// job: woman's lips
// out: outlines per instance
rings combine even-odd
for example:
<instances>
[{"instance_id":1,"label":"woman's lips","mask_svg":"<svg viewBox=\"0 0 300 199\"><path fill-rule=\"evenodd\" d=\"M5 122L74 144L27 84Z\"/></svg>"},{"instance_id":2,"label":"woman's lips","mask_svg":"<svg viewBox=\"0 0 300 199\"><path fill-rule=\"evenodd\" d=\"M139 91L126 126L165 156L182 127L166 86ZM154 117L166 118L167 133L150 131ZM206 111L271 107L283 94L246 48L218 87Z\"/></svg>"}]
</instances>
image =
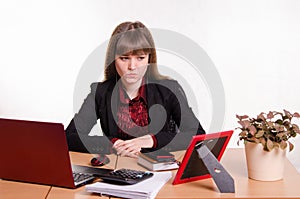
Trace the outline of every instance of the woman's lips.
<instances>
[{"instance_id":1,"label":"woman's lips","mask_svg":"<svg viewBox=\"0 0 300 199\"><path fill-rule=\"evenodd\" d=\"M126 74L126 77L129 78L134 78L138 75L136 74Z\"/></svg>"}]
</instances>

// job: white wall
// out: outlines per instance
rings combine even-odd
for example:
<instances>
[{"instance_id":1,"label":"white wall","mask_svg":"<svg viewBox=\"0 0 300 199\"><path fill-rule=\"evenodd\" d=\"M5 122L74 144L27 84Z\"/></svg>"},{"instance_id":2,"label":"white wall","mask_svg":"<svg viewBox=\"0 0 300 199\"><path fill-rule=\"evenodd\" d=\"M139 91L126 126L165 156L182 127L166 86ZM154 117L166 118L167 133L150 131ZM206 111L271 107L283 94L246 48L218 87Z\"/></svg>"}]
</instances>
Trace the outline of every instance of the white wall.
<instances>
[{"instance_id":1,"label":"white wall","mask_svg":"<svg viewBox=\"0 0 300 199\"><path fill-rule=\"evenodd\" d=\"M197 43L204 49L215 65L222 79L226 98L226 110L222 130L237 128L235 114L249 114L254 116L262 111L287 109L291 111L300 111L300 97L298 85L300 58L300 2L296 0L275 0L271 1L253 0L206 0L175 0L161 0L144 1L136 0L118 1L114 0L88 1L84 0L42 1L34 0L28 1L12 0L0 2L0 90L1 94L0 117L48 121L60 122L67 125L73 114L73 93L77 77L83 65L91 53L100 45L108 39L113 29L121 22L129 20L140 20L150 28L155 28L171 30L184 35ZM196 87L197 106L195 110L204 127L209 130L212 117L212 109L207 85L199 80L192 80L188 78L189 82L200 85L200 89ZM160 64L171 66L179 70L185 63L177 57L161 51L159 57ZM230 146L236 147L237 135L231 139Z\"/></svg>"}]
</instances>

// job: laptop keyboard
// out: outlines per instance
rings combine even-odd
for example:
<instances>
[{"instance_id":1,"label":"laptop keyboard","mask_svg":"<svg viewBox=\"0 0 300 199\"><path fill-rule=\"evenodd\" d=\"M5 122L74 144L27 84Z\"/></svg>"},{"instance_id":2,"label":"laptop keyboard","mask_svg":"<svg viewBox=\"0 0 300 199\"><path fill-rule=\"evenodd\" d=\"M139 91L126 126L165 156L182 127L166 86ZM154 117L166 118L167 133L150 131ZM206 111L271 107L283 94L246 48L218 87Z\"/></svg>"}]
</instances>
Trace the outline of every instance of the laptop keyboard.
<instances>
[{"instance_id":1,"label":"laptop keyboard","mask_svg":"<svg viewBox=\"0 0 300 199\"><path fill-rule=\"evenodd\" d=\"M73 175L75 186L82 184L85 184L90 182L96 178L91 174L78 173L74 172L73 172Z\"/></svg>"}]
</instances>

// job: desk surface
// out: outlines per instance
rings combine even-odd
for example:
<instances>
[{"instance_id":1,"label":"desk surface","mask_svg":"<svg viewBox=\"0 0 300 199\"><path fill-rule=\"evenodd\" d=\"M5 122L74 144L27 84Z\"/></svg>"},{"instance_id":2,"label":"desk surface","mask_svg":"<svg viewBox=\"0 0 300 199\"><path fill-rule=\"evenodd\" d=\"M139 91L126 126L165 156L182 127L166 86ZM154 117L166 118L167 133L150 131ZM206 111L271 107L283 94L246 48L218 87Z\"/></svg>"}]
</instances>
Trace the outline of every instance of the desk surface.
<instances>
[{"instance_id":1,"label":"desk surface","mask_svg":"<svg viewBox=\"0 0 300 199\"><path fill-rule=\"evenodd\" d=\"M10 199L23 198L27 199L34 198L43 198L47 195L50 190L51 186L40 185L36 184L24 183L10 181L2 180L0 178L0 198L3 199Z\"/></svg>"},{"instance_id":2,"label":"desk surface","mask_svg":"<svg viewBox=\"0 0 300 199\"><path fill-rule=\"evenodd\" d=\"M300 198L300 190L299 185L300 179L300 175L288 160L286 158L285 167L284 179L282 180L271 182L262 182L248 179L247 174L246 161L243 149L227 149L221 161L223 165L235 180L235 187L236 193L220 193L214 183L212 179L208 179L176 185L172 185L172 184L176 171L173 172L173 177L160 191L157 196L157 198L213 198L217 197L228 198L270 198L274 197L283 198ZM53 199L84 198L99 198L99 194L94 194L85 192L85 188L81 187L77 189L69 189L54 187L50 190L48 186L38 185L0 180L0 198L20 198L17 196L22 196L21 198L44 198L47 194L50 191L47 198ZM70 155L72 163L87 166L92 156L91 154L84 154L71 152ZM129 168L143 170L143 168L136 164L136 160L131 158L119 157L118 161L117 168ZM111 162L106 166L109 168L114 168L115 164L116 156L112 155L110 157ZM16 189L18 193L13 193Z\"/></svg>"}]
</instances>

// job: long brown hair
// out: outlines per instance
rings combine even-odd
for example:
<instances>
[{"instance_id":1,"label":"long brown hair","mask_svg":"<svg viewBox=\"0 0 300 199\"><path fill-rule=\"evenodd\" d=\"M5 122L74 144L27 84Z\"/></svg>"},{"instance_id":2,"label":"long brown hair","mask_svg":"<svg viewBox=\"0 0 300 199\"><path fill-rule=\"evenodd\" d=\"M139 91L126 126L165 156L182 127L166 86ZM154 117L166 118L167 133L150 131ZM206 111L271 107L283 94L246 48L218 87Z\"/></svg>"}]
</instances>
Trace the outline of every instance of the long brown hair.
<instances>
[{"instance_id":1,"label":"long brown hair","mask_svg":"<svg viewBox=\"0 0 300 199\"><path fill-rule=\"evenodd\" d=\"M118 74L115 67L115 59L117 55L131 54L135 55L141 51L145 53L149 54L149 58L148 63L149 63L148 68L145 75L148 79L153 80L165 79L169 77L167 77L162 75L158 72L156 50L155 46L154 41L150 32L146 26L140 22L124 22L117 26L113 32L110 39L106 53L104 79L108 80L112 78L119 78Z\"/></svg>"}]
</instances>

